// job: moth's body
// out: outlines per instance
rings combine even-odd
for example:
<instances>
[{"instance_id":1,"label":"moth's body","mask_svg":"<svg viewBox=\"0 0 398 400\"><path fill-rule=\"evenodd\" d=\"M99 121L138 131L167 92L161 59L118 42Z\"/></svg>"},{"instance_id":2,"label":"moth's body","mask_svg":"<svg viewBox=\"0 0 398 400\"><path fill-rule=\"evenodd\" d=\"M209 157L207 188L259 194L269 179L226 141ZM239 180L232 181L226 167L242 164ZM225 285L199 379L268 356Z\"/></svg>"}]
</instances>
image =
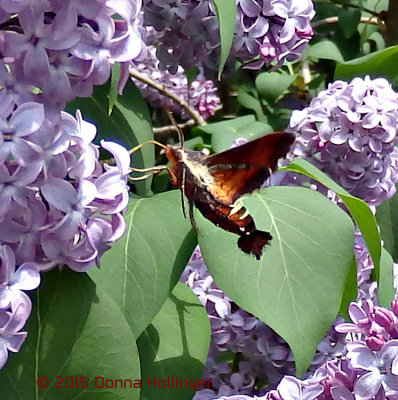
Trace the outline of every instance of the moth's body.
<instances>
[{"instance_id":1,"label":"moth's body","mask_svg":"<svg viewBox=\"0 0 398 400\"><path fill-rule=\"evenodd\" d=\"M251 192L261 186L272 170L276 168L278 159L285 156L294 139L293 135L278 133L257 139L238 147L210 156L181 147L167 146L166 155L171 163L171 167L168 171L173 186L180 189L184 197L188 200L190 219L194 227L193 212L193 206L199 209L202 215L221 228L235 234L239 235L238 245L242 251L254 255L258 260L261 256L263 247L273 238L269 232L257 230L253 219L240 201L241 195ZM264 150L264 144L269 144L269 148ZM264 159L260 159L262 151ZM245 156L244 150L248 152Z\"/></svg>"}]
</instances>

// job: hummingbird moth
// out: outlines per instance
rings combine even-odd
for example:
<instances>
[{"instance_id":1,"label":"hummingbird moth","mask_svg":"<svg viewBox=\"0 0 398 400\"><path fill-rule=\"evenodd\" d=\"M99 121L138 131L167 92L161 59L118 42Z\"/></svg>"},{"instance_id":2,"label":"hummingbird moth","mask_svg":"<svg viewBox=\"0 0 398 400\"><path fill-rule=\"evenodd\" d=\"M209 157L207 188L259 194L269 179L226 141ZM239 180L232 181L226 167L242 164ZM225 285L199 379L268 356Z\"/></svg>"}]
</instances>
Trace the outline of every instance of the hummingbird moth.
<instances>
[{"instance_id":1,"label":"hummingbird moth","mask_svg":"<svg viewBox=\"0 0 398 400\"><path fill-rule=\"evenodd\" d=\"M238 235L238 247L244 252L255 256L259 261L264 247L272 238L271 233L257 229L253 219L240 200L241 196L261 187L264 182L277 167L279 159L285 157L295 139L294 134L279 132L266 135L248 142L240 146L207 156L201 152L188 149L182 146L183 136L171 113L167 113L180 135L181 146L167 146L155 141L145 142L158 145L165 149L165 154L171 166L159 166L143 169L131 168L137 172L150 172L140 178L129 178L134 181L144 179L150 175L167 169L173 187L181 190L183 213L187 217L184 199L188 201L188 218L196 229L193 210L195 206L203 216L222 229ZM131 150L131 153L142 147L145 143Z\"/></svg>"},{"instance_id":2,"label":"hummingbird moth","mask_svg":"<svg viewBox=\"0 0 398 400\"><path fill-rule=\"evenodd\" d=\"M189 208L189 218L194 226L193 210L194 206L201 212L203 216L220 228L238 235L238 247L244 252L255 256L259 261L264 247L273 238L269 232L258 230L252 217L240 201L240 197L261 187L264 182L277 167L278 159L285 157L295 139L294 135L287 133L273 133L256 139L239 146L208 156L200 152L176 146L166 146L165 153L171 165L168 171L173 187L180 189L183 196L187 199Z\"/></svg>"}]
</instances>

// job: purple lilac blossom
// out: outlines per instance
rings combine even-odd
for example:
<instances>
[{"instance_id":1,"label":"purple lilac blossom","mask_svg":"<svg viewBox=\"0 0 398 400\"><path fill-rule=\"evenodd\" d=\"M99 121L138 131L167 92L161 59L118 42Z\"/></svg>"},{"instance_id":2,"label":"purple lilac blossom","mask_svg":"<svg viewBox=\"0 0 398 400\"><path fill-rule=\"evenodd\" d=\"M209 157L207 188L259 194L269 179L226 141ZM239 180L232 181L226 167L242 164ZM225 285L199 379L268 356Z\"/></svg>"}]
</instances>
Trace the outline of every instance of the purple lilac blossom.
<instances>
[{"instance_id":1,"label":"purple lilac blossom","mask_svg":"<svg viewBox=\"0 0 398 400\"><path fill-rule=\"evenodd\" d=\"M211 80L206 80L204 76L199 74L188 88L188 82L182 67L178 67L176 73L172 74L167 71L158 69L158 61L155 54L155 48L149 45L147 58L143 61L139 62L132 62L131 67L152 80L183 100L193 108L197 110L202 117L206 120L215 114L217 108L220 104L220 100L216 93L217 89ZM134 83L140 90L143 96L153 108L165 108L171 111L180 114L183 119L189 118L189 114L179 105L169 98L148 85L138 80L133 78Z\"/></svg>"},{"instance_id":2,"label":"purple lilac blossom","mask_svg":"<svg viewBox=\"0 0 398 400\"><path fill-rule=\"evenodd\" d=\"M293 157L305 158L327 174L353 195L360 198L371 205L378 205L384 200L392 197L395 193L395 184L398 179L398 152L395 146L398 142L396 135L398 123L398 94L392 90L391 86L385 78L372 79L367 77L354 79L349 83L341 81L336 81L329 85L328 89L321 92L313 99L308 107L300 111L293 111L290 122L290 129L297 134L297 139L292 150Z\"/></svg>"},{"instance_id":3,"label":"purple lilac blossom","mask_svg":"<svg viewBox=\"0 0 398 400\"><path fill-rule=\"evenodd\" d=\"M13 312L0 308L0 369L4 366L8 358L8 351L14 352L18 352L28 333L19 331L23 328L31 310L25 308L27 307L21 302L14 310Z\"/></svg>"},{"instance_id":4,"label":"purple lilac blossom","mask_svg":"<svg viewBox=\"0 0 398 400\"><path fill-rule=\"evenodd\" d=\"M143 32L141 11L141 0L90 0L83 2L75 0L62 1L58 0L41 0L35 1L0 2L0 18L4 23L4 28L0 32L0 38L3 45L2 53L11 75L2 69L0 73L0 81L3 87L8 89L13 86L17 89L13 95L18 97L17 103L21 103L32 96L32 88L40 89L36 101L56 105L60 111L67 102L78 96L85 97L92 95L93 85L100 85L106 82L109 76L111 67L115 62L123 63L145 56L145 46L142 39ZM11 17L17 12L17 16Z\"/></svg>"},{"instance_id":5,"label":"purple lilac blossom","mask_svg":"<svg viewBox=\"0 0 398 400\"><path fill-rule=\"evenodd\" d=\"M109 248L109 244L124 235L125 224L122 214L128 202L127 176L130 172L130 156L126 149L116 143L102 141L101 144L114 161L100 165L98 147L92 143L96 134L95 126L83 120L78 111L76 117L61 111L66 103L77 96L90 96L94 86L108 81L111 66L117 62L128 66L131 60L146 55L142 39L145 32L142 25L141 0L91 0L83 2L76 0L0 0L0 46L3 57L0 63L0 369L5 365L9 351L18 352L28 333L21 331L32 309L32 304L25 291L36 289L40 282L40 272L65 264L76 271L84 271L98 263L102 254Z\"/></svg>"},{"instance_id":6,"label":"purple lilac blossom","mask_svg":"<svg viewBox=\"0 0 398 400\"><path fill-rule=\"evenodd\" d=\"M206 309L210 320L212 337L209 353L203 378L212 380L212 388L196 392L194 400L208 400L222 396L264 394L265 388L254 385L258 380L275 386L284 374L294 374L294 363L291 351L285 341L262 322L250 314L236 306L215 284L205 265L198 247L193 254L181 278L193 291ZM320 343L317 352L309 371L313 372L328 359L340 356L345 353L344 344L345 333L337 333L334 327L342 321L339 317ZM230 353L232 359L239 356L238 371L232 371L232 362L217 362L217 356ZM312 393L312 389L308 389L308 393Z\"/></svg>"},{"instance_id":7,"label":"purple lilac blossom","mask_svg":"<svg viewBox=\"0 0 398 400\"><path fill-rule=\"evenodd\" d=\"M130 156L127 150L116 143L102 141L101 145L115 161L110 164L100 165L98 147L92 143L97 129L83 119L78 111L76 118L64 112L46 112L42 104L29 101L19 105L14 103L13 107L4 107L0 115L0 322L0 367L7 361L8 351L17 352L27 334L20 331L31 311L31 302L25 291L37 288L40 282L39 272L65 265L76 271L84 271L98 263L101 256L109 247L109 243L119 239L124 232L125 224L122 214L128 202L127 176L130 172ZM18 97L10 96L10 101Z\"/></svg>"},{"instance_id":8,"label":"purple lilac blossom","mask_svg":"<svg viewBox=\"0 0 398 400\"><path fill-rule=\"evenodd\" d=\"M393 312L383 307L376 306L371 299L350 304L349 311L353 323L341 323L336 329L347 334L345 354L328 360L306 379L300 380L292 376L285 376L276 387L259 398L265 400L298 400L302 399L333 400L396 400L398 396L398 317L398 301L394 300L391 305ZM234 396L225 396L224 400L233 400ZM259 397L251 397L255 400Z\"/></svg>"},{"instance_id":9,"label":"purple lilac blossom","mask_svg":"<svg viewBox=\"0 0 398 400\"><path fill-rule=\"evenodd\" d=\"M282 65L284 60L293 61L299 58L312 36L312 29L309 23L315 14L312 2L308 0L295 0L291 1L283 0L237 0L238 7L234 41L232 46L231 55L238 57L246 62L258 57L259 59L246 64L246 68L259 69L264 65L274 63L274 68Z\"/></svg>"},{"instance_id":10,"label":"purple lilac blossom","mask_svg":"<svg viewBox=\"0 0 398 400\"><path fill-rule=\"evenodd\" d=\"M155 42L147 44L156 44L156 55L159 60L159 70L168 70L173 74L177 73L179 65L185 70L193 67L211 63L209 56L219 47L219 35L217 18L210 0L176 0L168 0L164 1L160 0L143 0L144 22L146 26L154 29L157 33L154 37Z\"/></svg>"},{"instance_id":11,"label":"purple lilac blossom","mask_svg":"<svg viewBox=\"0 0 398 400\"><path fill-rule=\"evenodd\" d=\"M40 275L36 264L28 261L17 267L14 253L9 246L2 244L0 246L0 369L4 366L8 358L8 351L18 352L27 334L26 332L20 332L30 314L32 307L30 299L24 292L26 290L32 290L37 288L40 282Z\"/></svg>"},{"instance_id":12,"label":"purple lilac blossom","mask_svg":"<svg viewBox=\"0 0 398 400\"><path fill-rule=\"evenodd\" d=\"M237 13L235 33L231 51L231 55L239 58L248 63L247 68L259 69L265 64L272 64L276 67L280 66L284 60L292 61L298 58L313 35L310 20L315 16L311 0L237 0ZM217 67L213 60L218 55L220 46L217 19L211 1L207 0L174 1L144 0L143 5L145 26L154 28L157 33L156 38L157 50L156 54L160 62L159 69L167 69L173 74L177 72L179 65L185 70L195 66Z\"/></svg>"}]
</instances>

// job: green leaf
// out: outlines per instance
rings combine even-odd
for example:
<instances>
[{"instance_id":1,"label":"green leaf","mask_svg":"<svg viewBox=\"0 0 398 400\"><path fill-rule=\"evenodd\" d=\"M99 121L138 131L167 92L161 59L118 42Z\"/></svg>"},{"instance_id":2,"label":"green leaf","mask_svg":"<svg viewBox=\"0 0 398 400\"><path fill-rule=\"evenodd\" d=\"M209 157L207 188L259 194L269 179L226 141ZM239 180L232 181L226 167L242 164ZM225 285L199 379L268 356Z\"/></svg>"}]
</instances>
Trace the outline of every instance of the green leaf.
<instances>
[{"instance_id":1,"label":"green leaf","mask_svg":"<svg viewBox=\"0 0 398 400\"><path fill-rule=\"evenodd\" d=\"M307 161L296 157L287 167L281 168L281 170L287 170L305 175L319 182L323 185L337 194L344 203L357 225L362 235L373 262L376 271L378 272L380 268L381 247L380 236L375 217L365 202L351 195L344 189L325 174Z\"/></svg>"},{"instance_id":2,"label":"green leaf","mask_svg":"<svg viewBox=\"0 0 398 400\"><path fill-rule=\"evenodd\" d=\"M320 59L328 59L333 60L337 62L343 63L344 59L339 49L336 44L329 40L323 40L315 44L308 46L308 47L305 53L305 57L315 58Z\"/></svg>"},{"instance_id":3,"label":"green leaf","mask_svg":"<svg viewBox=\"0 0 398 400\"><path fill-rule=\"evenodd\" d=\"M397 76L398 74L396 66L398 62L398 46L394 46L375 52L365 56L339 64L336 67L334 78L337 79L350 80L358 76L364 76L368 75L372 77L384 77L394 83L398 83Z\"/></svg>"},{"instance_id":4,"label":"green leaf","mask_svg":"<svg viewBox=\"0 0 398 400\"><path fill-rule=\"evenodd\" d=\"M376 219L380 229L381 238L384 243L384 247L392 256L394 261L397 262L398 260L398 196L396 193L391 199L383 201L376 209Z\"/></svg>"},{"instance_id":5,"label":"green leaf","mask_svg":"<svg viewBox=\"0 0 398 400\"><path fill-rule=\"evenodd\" d=\"M339 312L344 318L346 320L350 320L349 316L348 311L349 304L357 299L357 290L358 292L357 284L358 286L357 279L357 265L355 256L353 256L349 269L349 271L346 283Z\"/></svg>"},{"instance_id":6,"label":"green leaf","mask_svg":"<svg viewBox=\"0 0 398 400\"><path fill-rule=\"evenodd\" d=\"M111 115L112 111L117 99L118 95L118 83L120 76L120 65L121 64L118 63L114 64L111 70L111 76L109 94L108 114Z\"/></svg>"},{"instance_id":7,"label":"green leaf","mask_svg":"<svg viewBox=\"0 0 398 400\"><path fill-rule=\"evenodd\" d=\"M358 26L360 22L361 15L361 11L357 9L352 9L342 8L338 15L339 20L338 24L346 39L351 37L358 30Z\"/></svg>"},{"instance_id":8,"label":"green leaf","mask_svg":"<svg viewBox=\"0 0 398 400\"><path fill-rule=\"evenodd\" d=\"M257 90L260 96L266 100L270 105L273 105L277 99L283 95L288 89L297 77L297 74L292 75L288 75L282 74L278 72L265 72L257 75L255 83Z\"/></svg>"},{"instance_id":9,"label":"green leaf","mask_svg":"<svg viewBox=\"0 0 398 400\"><path fill-rule=\"evenodd\" d=\"M120 399L133 400L139 398L139 389L95 387L96 377L102 376L111 382L128 379L140 379L140 369L135 339L124 317L111 298L93 283L86 274L73 272L66 268L62 272L55 270L45 273L41 286L33 295L33 310L26 327L29 336L17 354L10 354L8 363L0 373L1 400L29 399L44 400L66 400L73 399L92 400L96 399L111 400ZM41 389L35 383L40 376L48 378L48 387ZM84 388L79 377L87 377L88 387ZM101 386L102 381L99 377L96 384Z\"/></svg>"},{"instance_id":10,"label":"green leaf","mask_svg":"<svg viewBox=\"0 0 398 400\"><path fill-rule=\"evenodd\" d=\"M204 126L199 127L198 130L212 135L211 142L214 151L218 152L226 149L230 147L235 139L242 138L249 140L256 138L273 131L272 126L256 121L254 115L247 115L247 116L235 118L231 120L208 124Z\"/></svg>"},{"instance_id":11,"label":"green leaf","mask_svg":"<svg viewBox=\"0 0 398 400\"><path fill-rule=\"evenodd\" d=\"M191 290L182 283L178 283L170 297L137 342L140 355L143 381L141 396L142 400L172 399L177 400L188 400L192 399L195 387L201 377L207 357L210 340L210 326L208 317L205 310ZM148 379L153 383L156 377L157 385L162 384L159 380L169 381L173 378L179 382L183 379L190 381L194 388L185 388L184 381L182 389L173 387L162 389L154 388L154 383L148 384Z\"/></svg>"},{"instance_id":12,"label":"green leaf","mask_svg":"<svg viewBox=\"0 0 398 400\"><path fill-rule=\"evenodd\" d=\"M221 75L230 52L231 47L234 36L236 20L237 6L235 0L212 0L214 5L219 25L220 37L221 48L220 63L218 73L218 79L220 79Z\"/></svg>"},{"instance_id":13,"label":"green leaf","mask_svg":"<svg viewBox=\"0 0 398 400\"><path fill-rule=\"evenodd\" d=\"M181 208L180 195L178 190L159 194L149 198L132 198L124 216L127 226L125 235L112 246L101 259L101 270L89 270L90 275L97 285L110 295L123 312L135 336L139 336L159 310L178 280L196 244L195 236L192 231L190 223L184 218Z\"/></svg>"},{"instance_id":14,"label":"green leaf","mask_svg":"<svg viewBox=\"0 0 398 400\"><path fill-rule=\"evenodd\" d=\"M238 95L237 99L240 104L244 107L248 109L253 111L256 115L257 120L262 121L262 122L267 121L267 116L264 114L262 106L261 101L251 93L244 86L240 86L238 90Z\"/></svg>"},{"instance_id":15,"label":"green leaf","mask_svg":"<svg viewBox=\"0 0 398 400\"><path fill-rule=\"evenodd\" d=\"M83 118L94 123L98 127L98 132L96 142L98 143L100 139L113 140L123 144L126 148L131 148L148 140L153 140L152 126L148 108L139 91L129 79L124 90L123 96L118 96L115 102L111 117L108 113L109 107L108 103L109 85L104 85L100 87L95 87L93 96L89 98L79 98L68 104L68 111L73 112L78 109L82 110ZM154 165L154 150L152 145L148 145L134 153L133 160L134 167L139 168L146 168ZM139 195L146 196L150 196L151 178L135 183Z\"/></svg>"},{"instance_id":16,"label":"green leaf","mask_svg":"<svg viewBox=\"0 0 398 400\"><path fill-rule=\"evenodd\" d=\"M383 248L382 251L381 258L380 275L378 279L378 299L379 305L385 307L389 308L391 302L394 298L395 293L394 288L393 265L394 261L388 251Z\"/></svg>"},{"instance_id":17,"label":"green leaf","mask_svg":"<svg viewBox=\"0 0 398 400\"><path fill-rule=\"evenodd\" d=\"M350 216L319 193L303 187L269 187L258 192L243 201L255 221L257 229L269 231L273 237L270 245L266 248L260 261L242 252L237 246L237 236L219 229L203 218L196 218L200 233L198 240L206 264L216 283L234 302L266 323L288 342L294 354L297 374L303 375L312 359L319 341L333 322L339 309L353 252L354 229Z\"/></svg>"},{"instance_id":18,"label":"green leaf","mask_svg":"<svg viewBox=\"0 0 398 400\"><path fill-rule=\"evenodd\" d=\"M199 68L197 67L193 67L189 69L184 71L185 75L187 79L187 83L188 87L190 86L193 81L194 81L199 72Z\"/></svg>"}]
</instances>

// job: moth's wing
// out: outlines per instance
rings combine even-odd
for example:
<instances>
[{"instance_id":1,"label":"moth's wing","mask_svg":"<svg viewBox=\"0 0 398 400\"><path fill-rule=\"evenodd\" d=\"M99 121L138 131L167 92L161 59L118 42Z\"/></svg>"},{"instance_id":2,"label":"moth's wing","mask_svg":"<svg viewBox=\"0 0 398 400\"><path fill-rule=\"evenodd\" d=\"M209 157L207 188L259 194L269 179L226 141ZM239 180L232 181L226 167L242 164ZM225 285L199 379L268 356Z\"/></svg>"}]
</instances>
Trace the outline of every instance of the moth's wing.
<instances>
[{"instance_id":1,"label":"moth's wing","mask_svg":"<svg viewBox=\"0 0 398 400\"><path fill-rule=\"evenodd\" d=\"M278 159L285 157L295 139L294 135L289 133L274 133L259 138L234 148L218 153L207 158L205 163L214 179L214 182L208 189L217 200L227 205L232 204L243 194L252 192L254 190L260 188L263 183L270 175L270 171L274 171L277 167Z\"/></svg>"}]
</instances>

